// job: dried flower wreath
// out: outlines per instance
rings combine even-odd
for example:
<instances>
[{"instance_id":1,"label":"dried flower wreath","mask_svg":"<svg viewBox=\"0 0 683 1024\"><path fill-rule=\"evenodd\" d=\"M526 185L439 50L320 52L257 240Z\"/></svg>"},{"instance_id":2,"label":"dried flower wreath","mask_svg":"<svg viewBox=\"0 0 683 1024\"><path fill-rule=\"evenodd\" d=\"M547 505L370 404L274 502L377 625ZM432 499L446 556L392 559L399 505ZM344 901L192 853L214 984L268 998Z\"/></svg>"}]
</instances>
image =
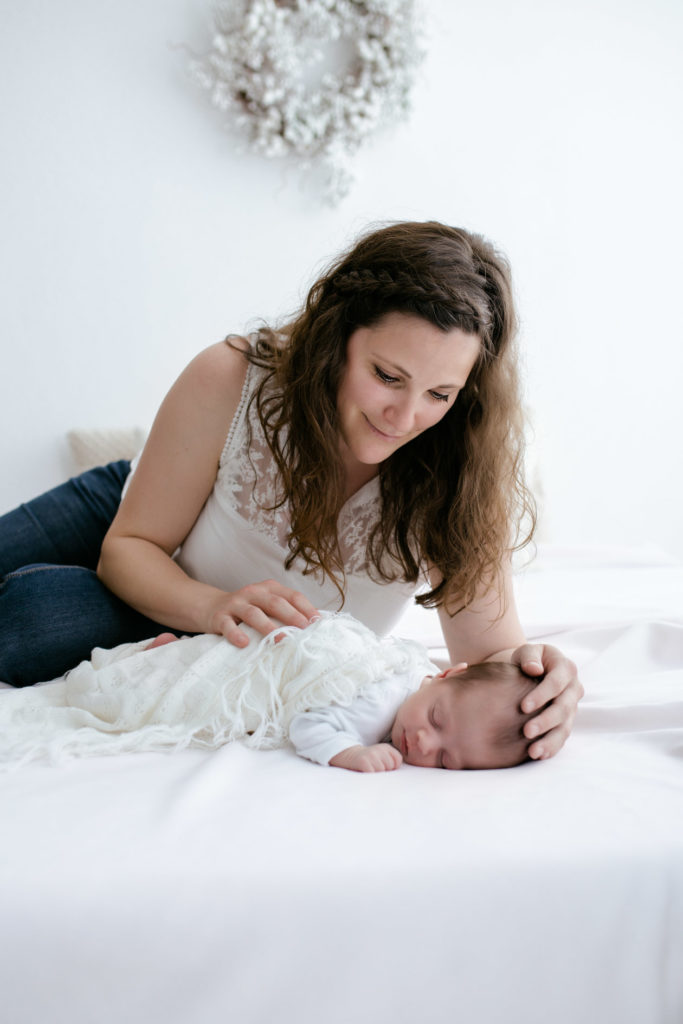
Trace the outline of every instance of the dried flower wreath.
<instances>
[{"instance_id":1,"label":"dried flower wreath","mask_svg":"<svg viewBox=\"0 0 683 1024\"><path fill-rule=\"evenodd\" d=\"M292 155L303 159L305 168L319 161L325 170L325 198L334 205L347 193L353 179L348 163L366 137L378 128L405 115L416 66L421 55L417 49L412 0L219 0L214 10L214 34L211 51L191 64L194 74L211 95L211 101L245 132L252 148L268 157ZM343 64L340 70L324 68L333 57L332 64Z\"/></svg>"}]
</instances>

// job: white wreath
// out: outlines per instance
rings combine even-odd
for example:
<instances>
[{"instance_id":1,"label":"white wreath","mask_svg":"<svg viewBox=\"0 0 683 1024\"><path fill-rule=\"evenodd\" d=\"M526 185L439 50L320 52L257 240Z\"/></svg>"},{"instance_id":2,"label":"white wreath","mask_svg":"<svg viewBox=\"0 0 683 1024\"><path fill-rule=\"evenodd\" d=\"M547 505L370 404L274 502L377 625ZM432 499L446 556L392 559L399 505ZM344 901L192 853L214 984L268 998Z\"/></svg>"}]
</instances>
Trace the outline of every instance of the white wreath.
<instances>
[{"instance_id":1,"label":"white wreath","mask_svg":"<svg viewBox=\"0 0 683 1024\"><path fill-rule=\"evenodd\" d=\"M193 62L193 71L203 86L210 90L212 102L245 131L252 148L268 157L296 155L308 166L320 160L326 172L325 196L334 204L347 193L353 179L347 164L365 138L380 126L406 115L415 67L421 55L416 51L413 0L219 0L214 10L214 35L212 48L204 58ZM326 70L313 86L306 78L325 58L325 47L345 45L349 58L343 71Z\"/></svg>"}]
</instances>

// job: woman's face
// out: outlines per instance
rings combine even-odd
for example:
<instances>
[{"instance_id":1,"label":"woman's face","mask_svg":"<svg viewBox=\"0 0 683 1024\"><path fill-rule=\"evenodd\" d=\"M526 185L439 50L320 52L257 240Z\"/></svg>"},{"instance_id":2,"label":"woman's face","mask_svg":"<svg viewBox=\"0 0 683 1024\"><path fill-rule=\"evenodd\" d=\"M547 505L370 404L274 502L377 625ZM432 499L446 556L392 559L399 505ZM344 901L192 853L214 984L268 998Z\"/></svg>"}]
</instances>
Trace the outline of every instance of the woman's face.
<instances>
[{"instance_id":1,"label":"woman's face","mask_svg":"<svg viewBox=\"0 0 683 1024\"><path fill-rule=\"evenodd\" d=\"M358 328L351 336L347 346L346 363L338 393L337 405L340 423L342 455L348 470L377 466L398 449L441 420L453 405L476 361L481 347L479 337L456 328L444 332L421 318L401 313L390 313L374 326Z\"/></svg>"}]
</instances>

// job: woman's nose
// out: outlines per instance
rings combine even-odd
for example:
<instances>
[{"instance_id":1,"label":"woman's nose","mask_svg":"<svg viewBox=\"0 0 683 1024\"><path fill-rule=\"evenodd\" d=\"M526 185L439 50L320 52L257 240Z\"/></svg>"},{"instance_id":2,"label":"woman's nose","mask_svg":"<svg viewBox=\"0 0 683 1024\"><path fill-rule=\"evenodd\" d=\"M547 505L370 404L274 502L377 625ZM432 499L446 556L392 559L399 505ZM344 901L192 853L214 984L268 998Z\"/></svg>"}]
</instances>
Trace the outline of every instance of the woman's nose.
<instances>
[{"instance_id":1,"label":"woman's nose","mask_svg":"<svg viewBox=\"0 0 683 1024\"><path fill-rule=\"evenodd\" d=\"M413 398L405 394L395 394L393 400L386 410L385 415L386 419L398 433L403 434L409 433L413 429L416 415L416 404Z\"/></svg>"}]
</instances>

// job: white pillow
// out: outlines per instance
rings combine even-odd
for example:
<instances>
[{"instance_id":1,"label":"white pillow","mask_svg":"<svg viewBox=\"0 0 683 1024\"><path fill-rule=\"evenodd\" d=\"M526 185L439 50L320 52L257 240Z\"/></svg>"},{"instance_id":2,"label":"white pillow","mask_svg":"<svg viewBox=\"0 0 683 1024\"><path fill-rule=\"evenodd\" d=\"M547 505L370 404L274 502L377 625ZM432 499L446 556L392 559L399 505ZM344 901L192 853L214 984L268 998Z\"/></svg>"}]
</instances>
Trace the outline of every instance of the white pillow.
<instances>
[{"instance_id":1,"label":"white pillow","mask_svg":"<svg viewBox=\"0 0 683 1024\"><path fill-rule=\"evenodd\" d=\"M77 473L121 459L131 459L139 453L146 441L146 431L138 427L123 429L74 429L66 433L75 469Z\"/></svg>"}]
</instances>

